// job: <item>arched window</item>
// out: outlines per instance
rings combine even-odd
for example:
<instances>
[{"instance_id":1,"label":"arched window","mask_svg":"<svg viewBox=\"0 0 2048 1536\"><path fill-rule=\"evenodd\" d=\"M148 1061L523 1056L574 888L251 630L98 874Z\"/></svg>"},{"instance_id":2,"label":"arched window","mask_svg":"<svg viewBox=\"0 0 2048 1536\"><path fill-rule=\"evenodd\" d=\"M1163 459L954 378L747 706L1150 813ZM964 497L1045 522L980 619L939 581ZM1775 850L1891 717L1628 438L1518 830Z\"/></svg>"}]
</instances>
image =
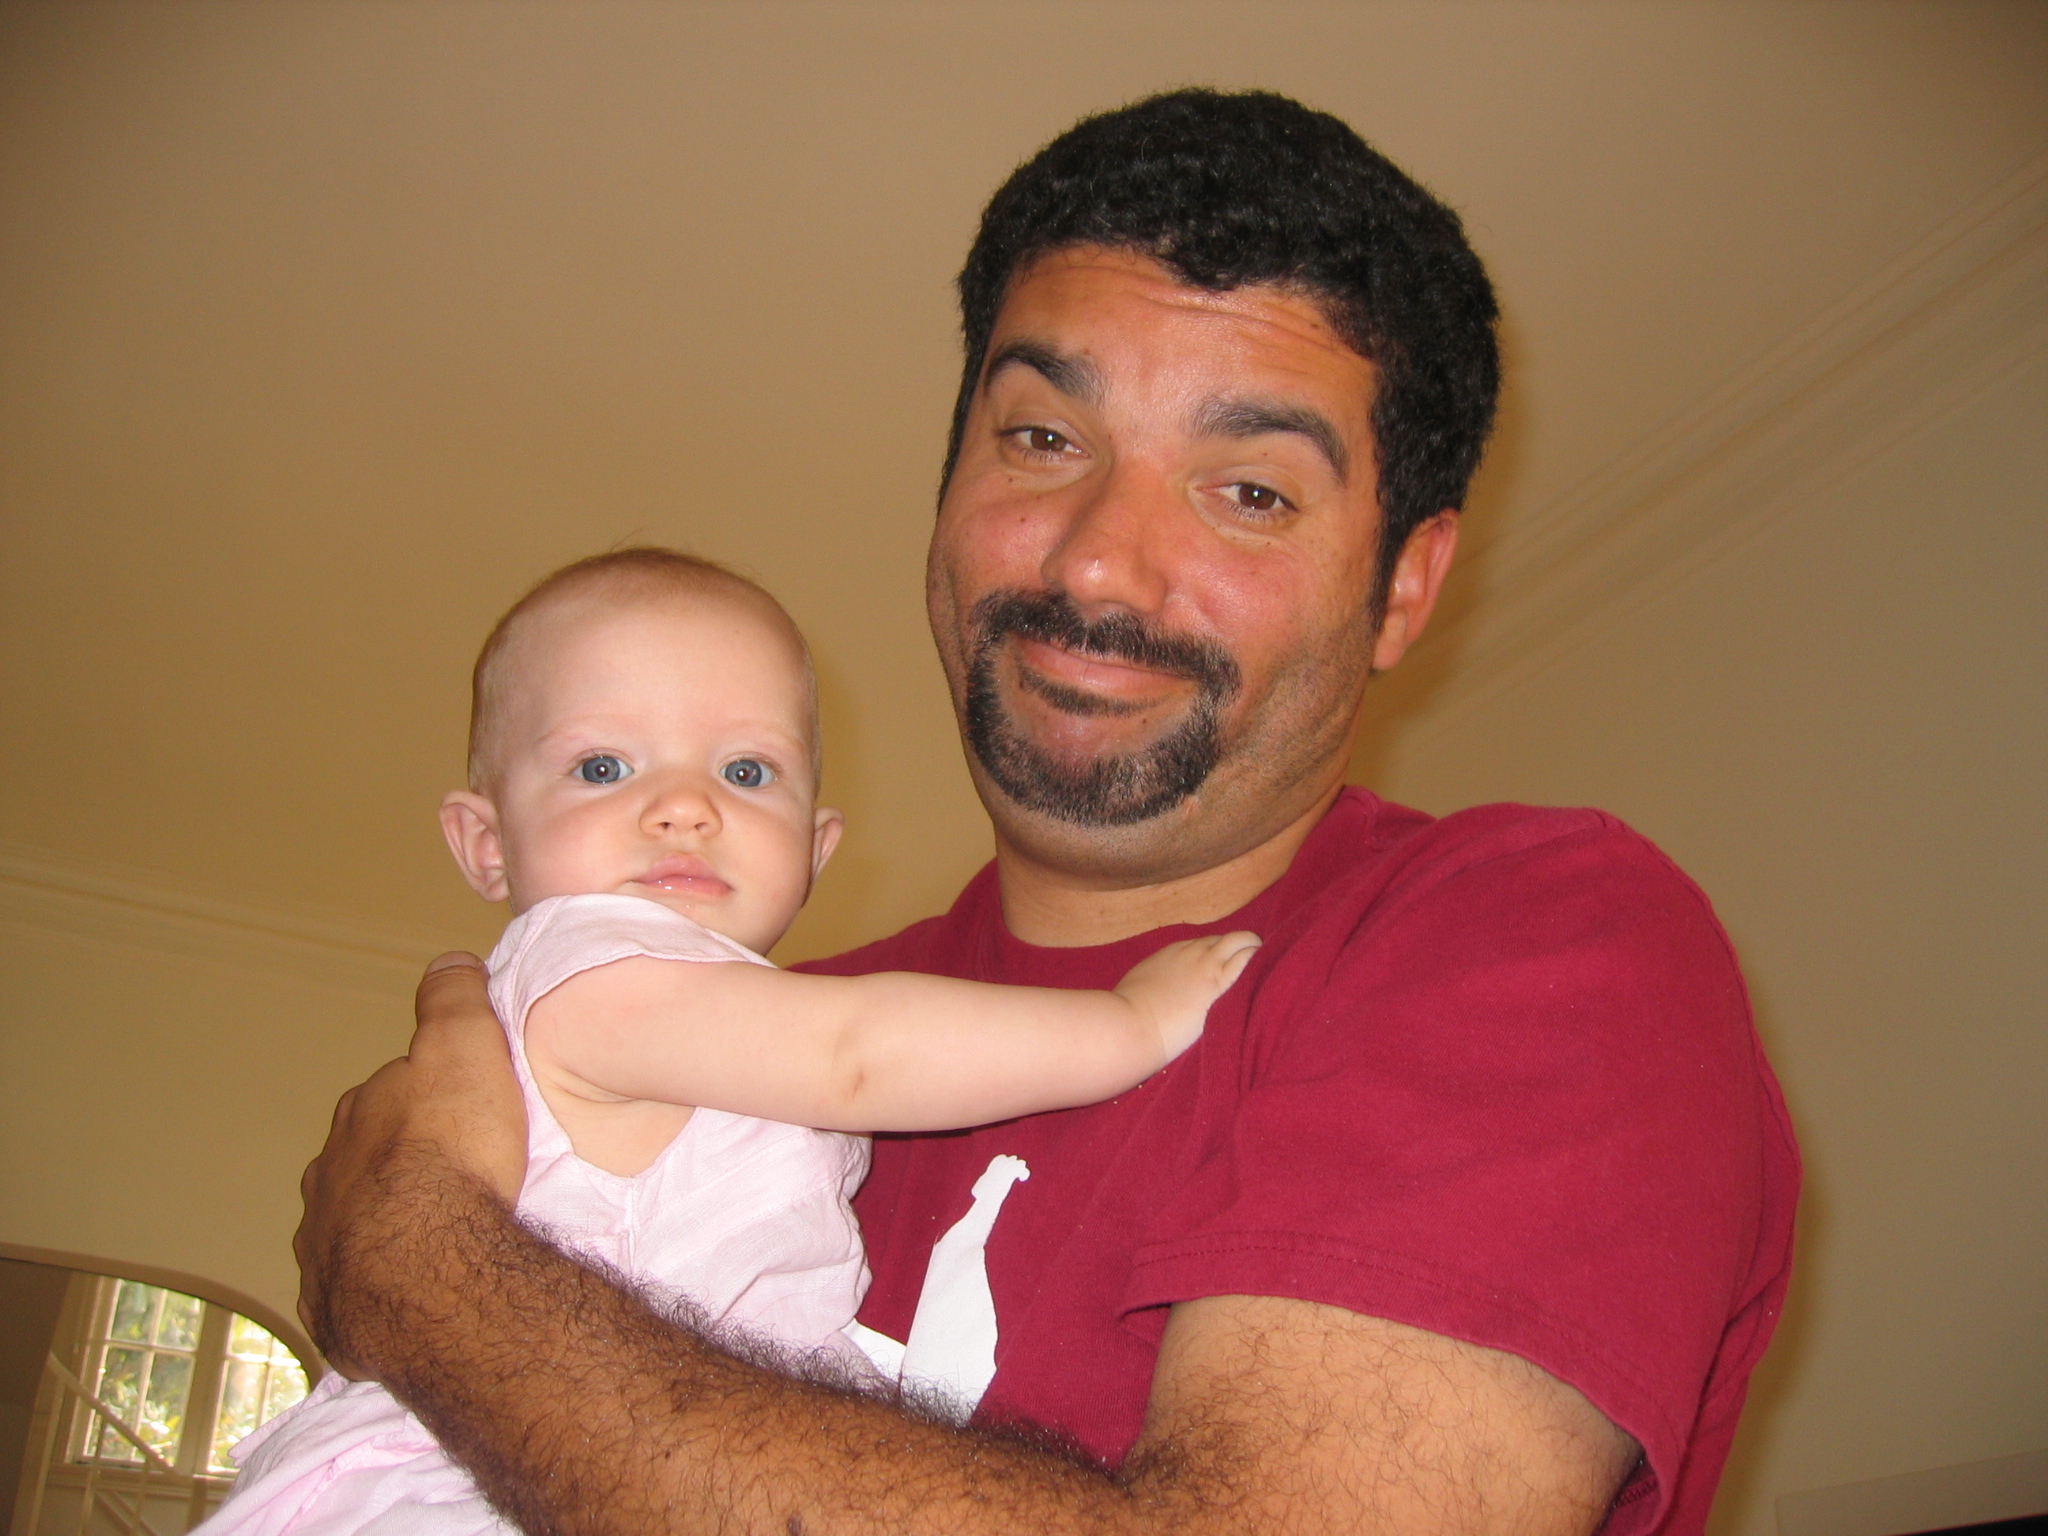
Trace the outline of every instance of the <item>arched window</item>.
<instances>
[{"instance_id":1,"label":"arched window","mask_svg":"<svg viewBox=\"0 0 2048 1536\"><path fill-rule=\"evenodd\" d=\"M48 1346L22 1446L13 1502L12 1536L141 1531L173 1536L198 1524L224 1497L236 1472L228 1453L241 1438L306 1395L312 1374L287 1344L261 1323L230 1307L157 1282L55 1269L40 1277L53 1304L46 1313ZM8 1261L9 1270L45 1269Z\"/></svg>"},{"instance_id":2,"label":"arched window","mask_svg":"<svg viewBox=\"0 0 2048 1536\"><path fill-rule=\"evenodd\" d=\"M97 1277L88 1330L84 1381L112 1414L91 1408L76 1415L71 1461L140 1466L144 1450L120 1432L127 1428L181 1473L231 1475L235 1467L227 1454L234 1444L262 1423L301 1399L309 1388L305 1369L278 1338L253 1320L190 1295L128 1279Z\"/></svg>"}]
</instances>

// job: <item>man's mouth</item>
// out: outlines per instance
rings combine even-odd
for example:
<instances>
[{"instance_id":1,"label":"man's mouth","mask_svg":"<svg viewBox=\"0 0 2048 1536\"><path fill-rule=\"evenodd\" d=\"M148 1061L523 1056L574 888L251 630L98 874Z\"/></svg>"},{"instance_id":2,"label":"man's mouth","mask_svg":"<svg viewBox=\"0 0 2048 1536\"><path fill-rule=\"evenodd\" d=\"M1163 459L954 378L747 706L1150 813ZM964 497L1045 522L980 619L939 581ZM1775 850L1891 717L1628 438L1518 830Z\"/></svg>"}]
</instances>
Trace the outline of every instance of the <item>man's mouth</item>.
<instances>
[{"instance_id":1,"label":"man's mouth","mask_svg":"<svg viewBox=\"0 0 2048 1536\"><path fill-rule=\"evenodd\" d=\"M1127 715L1184 695L1192 682L1184 674L1108 658L1020 634L1016 642L1020 685L1060 709L1073 714Z\"/></svg>"},{"instance_id":2,"label":"man's mouth","mask_svg":"<svg viewBox=\"0 0 2048 1536\"><path fill-rule=\"evenodd\" d=\"M1159 631L1134 614L1116 613L1090 621L1063 592L1010 590L989 594L973 610L963 721L969 748L1002 793L1021 805L1067 823L1102 826L1128 825L1162 814L1199 789L1222 755L1221 719L1242 683L1238 666L1223 646L1205 638ZM1084 725L1091 718L1148 715L1164 707L1169 718L1141 726L1148 739L1115 742L1130 731ZM1006 686L1030 695L1054 712L1032 724L1005 699Z\"/></svg>"},{"instance_id":3,"label":"man's mouth","mask_svg":"<svg viewBox=\"0 0 2048 1536\"><path fill-rule=\"evenodd\" d=\"M633 883L671 894L713 897L728 895L733 887L715 873L707 861L696 855L674 855L658 862L636 879Z\"/></svg>"},{"instance_id":4,"label":"man's mouth","mask_svg":"<svg viewBox=\"0 0 2048 1536\"><path fill-rule=\"evenodd\" d=\"M1156 632L1136 616L1125 612L1089 621L1064 593L1007 591L986 596L974 609L976 662L985 667L1003 639L1014 641L1022 685L1077 714L1130 713L1180 694L1189 686L1218 707L1235 695L1241 681L1235 661L1213 641Z\"/></svg>"}]
</instances>

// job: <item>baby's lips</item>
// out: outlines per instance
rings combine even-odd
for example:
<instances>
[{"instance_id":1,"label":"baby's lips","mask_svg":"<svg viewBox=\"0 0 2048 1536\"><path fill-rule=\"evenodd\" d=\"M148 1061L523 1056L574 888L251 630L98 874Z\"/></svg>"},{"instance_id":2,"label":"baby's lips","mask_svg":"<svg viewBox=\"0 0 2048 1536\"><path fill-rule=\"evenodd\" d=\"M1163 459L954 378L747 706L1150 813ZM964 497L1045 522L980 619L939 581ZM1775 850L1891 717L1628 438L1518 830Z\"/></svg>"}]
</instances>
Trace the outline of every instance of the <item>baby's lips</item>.
<instances>
[{"instance_id":1,"label":"baby's lips","mask_svg":"<svg viewBox=\"0 0 2048 1536\"><path fill-rule=\"evenodd\" d=\"M661 860L637 879L636 883L655 889L699 894L720 895L731 892L731 885L721 878L703 858L693 855L677 855Z\"/></svg>"}]
</instances>

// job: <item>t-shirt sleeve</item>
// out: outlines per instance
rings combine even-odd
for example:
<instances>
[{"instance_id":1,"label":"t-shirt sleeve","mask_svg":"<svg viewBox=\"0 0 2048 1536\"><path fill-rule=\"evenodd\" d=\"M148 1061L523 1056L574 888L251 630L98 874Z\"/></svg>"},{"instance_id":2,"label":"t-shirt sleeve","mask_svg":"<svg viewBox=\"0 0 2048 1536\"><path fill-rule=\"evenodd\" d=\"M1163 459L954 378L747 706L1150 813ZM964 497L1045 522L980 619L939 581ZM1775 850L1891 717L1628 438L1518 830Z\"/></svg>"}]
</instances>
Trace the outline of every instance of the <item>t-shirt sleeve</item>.
<instances>
[{"instance_id":1,"label":"t-shirt sleeve","mask_svg":"<svg viewBox=\"0 0 2048 1536\"><path fill-rule=\"evenodd\" d=\"M1191 1154L1190 1173L1139 1254L1125 1306L1148 1309L1208 1294L1277 1295L1323 1302L1518 1354L1573 1385L1644 1446L1659 1482L1674 1479L1730 1319L1755 1297L1763 1163L1782 1127L1731 952L1702 895L1651 846L1617 824L1589 813L1540 837L1502 833L1410 874L1319 941L1299 944L1258 983L1228 1122Z\"/></svg>"},{"instance_id":2,"label":"t-shirt sleeve","mask_svg":"<svg viewBox=\"0 0 2048 1536\"><path fill-rule=\"evenodd\" d=\"M653 900L612 894L586 894L549 898L536 904L510 924L490 960L492 1005L516 1038L533 1004L576 974L623 959L643 956L677 961L770 963L750 950Z\"/></svg>"}]
</instances>

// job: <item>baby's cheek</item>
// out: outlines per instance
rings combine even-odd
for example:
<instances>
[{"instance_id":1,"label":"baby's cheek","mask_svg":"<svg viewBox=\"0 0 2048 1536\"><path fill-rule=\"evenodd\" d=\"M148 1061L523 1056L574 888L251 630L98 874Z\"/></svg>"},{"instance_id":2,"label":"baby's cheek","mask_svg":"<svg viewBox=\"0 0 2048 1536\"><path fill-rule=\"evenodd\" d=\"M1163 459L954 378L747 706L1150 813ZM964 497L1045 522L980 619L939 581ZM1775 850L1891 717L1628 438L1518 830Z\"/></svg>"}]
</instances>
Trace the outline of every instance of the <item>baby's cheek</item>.
<instances>
[{"instance_id":1,"label":"baby's cheek","mask_svg":"<svg viewBox=\"0 0 2048 1536\"><path fill-rule=\"evenodd\" d=\"M516 848L508 847L507 870L517 901L526 906L557 895L584 894L612 890L630 875L594 828L581 825L575 820L564 820L536 828Z\"/></svg>"},{"instance_id":2,"label":"baby's cheek","mask_svg":"<svg viewBox=\"0 0 2048 1536\"><path fill-rule=\"evenodd\" d=\"M770 837L763 837L754 881L757 921L764 931L773 929L773 943L794 920L804 904L811 885L811 838L807 825L800 834L785 826L777 826Z\"/></svg>"}]
</instances>

